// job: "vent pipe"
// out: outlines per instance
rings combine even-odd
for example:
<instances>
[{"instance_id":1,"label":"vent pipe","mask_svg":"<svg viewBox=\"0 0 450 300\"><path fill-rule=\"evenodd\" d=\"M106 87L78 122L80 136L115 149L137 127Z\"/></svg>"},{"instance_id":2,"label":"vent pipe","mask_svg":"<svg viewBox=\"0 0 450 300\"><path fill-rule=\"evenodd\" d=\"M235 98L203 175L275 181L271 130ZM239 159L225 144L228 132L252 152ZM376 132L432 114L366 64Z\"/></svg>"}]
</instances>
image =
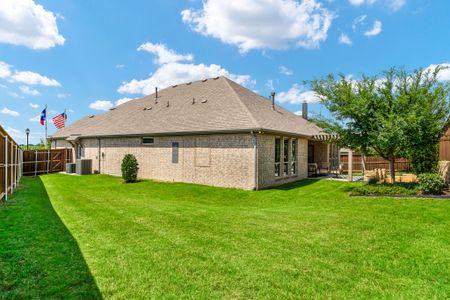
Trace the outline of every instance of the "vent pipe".
<instances>
[{"instance_id":1,"label":"vent pipe","mask_svg":"<svg viewBox=\"0 0 450 300\"><path fill-rule=\"evenodd\" d=\"M157 103L158 95L158 87L155 87L155 103Z\"/></svg>"},{"instance_id":2,"label":"vent pipe","mask_svg":"<svg viewBox=\"0 0 450 300\"><path fill-rule=\"evenodd\" d=\"M275 110L275 97L276 93L274 91L271 93L272 103L272 109Z\"/></svg>"},{"instance_id":3,"label":"vent pipe","mask_svg":"<svg viewBox=\"0 0 450 300\"><path fill-rule=\"evenodd\" d=\"M302 104L302 117L306 120L308 120L308 104L305 100Z\"/></svg>"}]
</instances>

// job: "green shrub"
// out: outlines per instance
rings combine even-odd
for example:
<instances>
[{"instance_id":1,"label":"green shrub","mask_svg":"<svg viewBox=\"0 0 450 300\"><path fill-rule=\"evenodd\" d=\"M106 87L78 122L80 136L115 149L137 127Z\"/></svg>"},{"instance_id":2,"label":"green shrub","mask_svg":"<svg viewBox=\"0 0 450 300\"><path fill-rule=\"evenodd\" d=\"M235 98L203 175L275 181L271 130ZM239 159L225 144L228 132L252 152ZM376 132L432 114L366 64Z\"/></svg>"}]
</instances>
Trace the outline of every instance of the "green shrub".
<instances>
[{"instance_id":1,"label":"green shrub","mask_svg":"<svg viewBox=\"0 0 450 300\"><path fill-rule=\"evenodd\" d=\"M386 183L384 184L366 184L355 186L350 188L350 192L352 196L361 195L414 195L418 194L419 190L417 183L400 183L390 184Z\"/></svg>"},{"instance_id":2,"label":"green shrub","mask_svg":"<svg viewBox=\"0 0 450 300\"><path fill-rule=\"evenodd\" d=\"M423 173L425 174L421 174L418 176L419 182L419 187L420 191L424 194L431 194L438 195L443 193L444 184L444 180L437 174L431 173Z\"/></svg>"},{"instance_id":3,"label":"green shrub","mask_svg":"<svg viewBox=\"0 0 450 300\"><path fill-rule=\"evenodd\" d=\"M139 165L137 160L135 156L131 154L126 154L122 161L121 168L122 176L123 178L126 183L136 182L139 168Z\"/></svg>"}]
</instances>

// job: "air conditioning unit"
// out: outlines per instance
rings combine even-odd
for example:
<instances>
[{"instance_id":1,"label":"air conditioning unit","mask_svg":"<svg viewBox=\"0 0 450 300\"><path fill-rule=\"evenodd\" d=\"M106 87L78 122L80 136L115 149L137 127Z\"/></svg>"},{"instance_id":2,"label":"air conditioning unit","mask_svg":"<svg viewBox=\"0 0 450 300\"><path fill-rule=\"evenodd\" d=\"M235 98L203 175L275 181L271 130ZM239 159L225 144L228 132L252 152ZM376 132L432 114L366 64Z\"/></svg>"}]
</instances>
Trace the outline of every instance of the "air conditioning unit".
<instances>
[{"instance_id":1,"label":"air conditioning unit","mask_svg":"<svg viewBox=\"0 0 450 300\"><path fill-rule=\"evenodd\" d=\"M76 163L67 163L66 166L66 173L71 174L76 173Z\"/></svg>"},{"instance_id":2,"label":"air conditioning unit","mask_svg":"<svg viewBox=\"0 0 450 300\"><path fill-rule=\"evenodd\" d=\"M92 160L90 159L77 159L76 162L76 173L80 175L88 175L92 174Z\"/></svg>"}]
</instances>

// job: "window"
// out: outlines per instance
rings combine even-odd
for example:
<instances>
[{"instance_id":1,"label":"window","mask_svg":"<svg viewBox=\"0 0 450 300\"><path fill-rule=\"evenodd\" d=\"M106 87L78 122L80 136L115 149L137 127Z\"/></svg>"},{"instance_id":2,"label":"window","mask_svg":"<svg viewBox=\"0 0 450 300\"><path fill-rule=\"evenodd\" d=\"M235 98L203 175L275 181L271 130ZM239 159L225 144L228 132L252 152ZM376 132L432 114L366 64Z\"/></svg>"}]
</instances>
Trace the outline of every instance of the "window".
<instances>
[{"instance_id":1,"label":"window","mask_svg":"<svg viewBox=\"0 0 450 300\"><path fill-rule=\"evenodd\" d=\"M283 175L286 176L289 174L289 139L285 138L284 140L283 138Z\"/></svg>"},{"instance_id":2,"label":"window","mask_svg":"<svg viewBox=\"0 0 450 300\"><path fill-rule=\"evenodd\" d=\"M179 143L177 142L173 142L172 145L172 163L178 163L179 159Z\"/></svg>"},{"instance_id":3,"label":"window","mask_svg":"<svg viewBox=\"0 0 450 300\"><path fill-rule=\"evenodd\" d=\"M314 163L315 160L314 155L314 145L308 145L308 163Z\"/></svg>"},{"instance_id":4,"label":"window","mask_svg":"<svg viewBox=\"0 0 450 300\"><path fill-rule=\"evenodd\" d=\"M145 145L153 145L154 143L154 138L152 137L143 137L142 140L142 144Z\"/></svg>"},{"instance_id":5,"label":"window","mask_svg":"<svg viewBox=\"0 0 450 300\"><path fill-rule=\"evenodd\" d=\"M275 176L277 177L281 176L281 140L280 138L276 138L275 141Z\"/></svg>"},{"instance_id":6,"label":"window","mask_svg":"<svg viewBox=\"0 0 450 300\"><path fill-rule=\"evenodd\" d=\"M296 175L297 173L297 139L291 139L291 173L292 175Z\"/></svg>"},{"instance_id":7,"label":"window","mask_svg":"<svg viewBox=\"0 0 450 300\"><path fill-rule=\"evenodd\" d=\"M78 159L82 159L80 158L84 157L83 148L81 144L77 144L76 147L76 158Z\"/></svg>"}]
</instances>

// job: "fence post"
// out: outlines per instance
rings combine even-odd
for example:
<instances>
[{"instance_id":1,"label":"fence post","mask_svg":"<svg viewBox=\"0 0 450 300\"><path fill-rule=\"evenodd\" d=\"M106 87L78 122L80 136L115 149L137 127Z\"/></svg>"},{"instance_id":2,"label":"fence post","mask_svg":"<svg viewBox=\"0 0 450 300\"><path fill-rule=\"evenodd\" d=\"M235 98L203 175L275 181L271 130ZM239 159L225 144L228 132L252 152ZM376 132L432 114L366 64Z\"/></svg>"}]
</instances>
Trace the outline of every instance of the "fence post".
<instances>
[{"instance_id":1,"label":"fence post","mask_svg":"<svg viewBox=\"0 0 450 300\"><path fill-rule=\"evenodd\" d=\"M35 178L37 175L37 150L35 150Z\"/></svg>"},{"instance_id":2,"label":"fence post","mask_svg":"<svg viewBox=\"0 0 450 300\"><path fill-rule=\"evenodd\" d=\"M8 201L8 136L5 136L5 201Z\"/></svg>"}]
</instances>

